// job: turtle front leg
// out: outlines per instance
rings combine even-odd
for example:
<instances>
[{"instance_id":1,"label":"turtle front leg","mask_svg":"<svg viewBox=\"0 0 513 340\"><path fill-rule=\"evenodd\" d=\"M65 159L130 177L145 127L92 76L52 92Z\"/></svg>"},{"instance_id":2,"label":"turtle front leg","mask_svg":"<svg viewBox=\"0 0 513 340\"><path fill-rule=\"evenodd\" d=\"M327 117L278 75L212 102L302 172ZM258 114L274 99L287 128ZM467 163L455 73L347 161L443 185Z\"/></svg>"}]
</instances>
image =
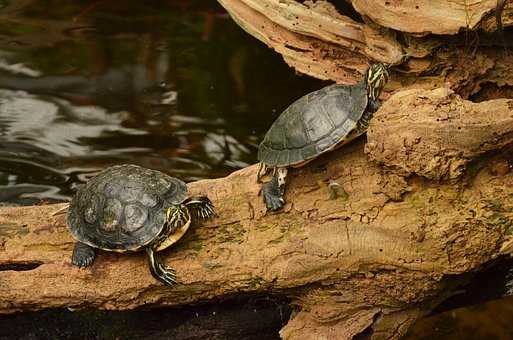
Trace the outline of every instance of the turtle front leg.
<instances>
[{"instance_id":1,"label":"turtle front leg","mask_svg":"<svg viewBox=\"0 0 513 340\"><path fill-rule=\"evenodd\" d=\"M285 181L287 173L287 168L278 168L277 174L272 177L271 181L264 184L262 190L264 201L268 209L275 211L279 210L284 206L285 202L283 195L285 188Z\"/></svg>"},{"instance_id":2,"label":"turtle front leg","mask_svg":"<svg viewBox=\"0 0 513 340\"><path fill-rule=\"evenodd\" d=\"M153 277L167 285L172 286L177 283L176 278L176 274L175 270L164 265L160 259L157 255L155 249L148 247L146 250L148 255L148 259L151 273Z\"/></svg>"},{"instance_id":3,"label":"turtle front leg","mask_svg":"<svg viewBox=\"0 0 513 340\"><path fill-rule=\"evenodd\" d=\"M204 196L194 196L185 200L182 204L186 205L195 215L204 219L207 219L211 217L217 216L217 215L214 209L214 206L208 197Z\"/></svg>"},{"instance_id":4,"label":"turtle front leg","mask_svg":"<svg viewBox=\"0 0 513 340\"><path fill-rule=\"evenodd\" d=\"M90 246L80 242L76 242L73 250L71 262L75 265L81 268L89 266L94 261L96 254L96 250Z\"/></svg>"},{"instance_id":5,"label":"turtle front leg","mask_svg":"<svg viewBox=\"0 0 513 340\"><path fill-rule=\"evenodd\" d=\"M377 112L377 111L381 105L381 101L379 99L375 99L369 98L366 110L367 115L369 112L371 115L371 119L373 113ZM369 119L370 121L370 118Z\"/></svg>"}]
</instances>

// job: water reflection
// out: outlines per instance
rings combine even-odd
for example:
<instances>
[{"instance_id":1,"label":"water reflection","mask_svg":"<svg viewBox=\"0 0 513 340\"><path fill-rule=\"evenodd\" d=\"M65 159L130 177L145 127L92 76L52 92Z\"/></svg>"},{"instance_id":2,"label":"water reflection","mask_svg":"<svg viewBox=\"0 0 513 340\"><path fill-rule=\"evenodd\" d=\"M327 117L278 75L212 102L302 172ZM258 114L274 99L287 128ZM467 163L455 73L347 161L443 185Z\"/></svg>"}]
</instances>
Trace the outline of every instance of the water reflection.
<instances>
[{"instance_id":1,"label":"water reflection","mask_svg":"<svg viewBox=\"0 0 513 340\"><path fill-rule=\"evenodd\" d=\"M40 199L51 200L69 199L75 186L108 165L129 162L161 170L188 180L223 176L234 170L255 162L257 142L276 116L286 105L306 92L322 86L321 82L296 76L279 57L243 32L214 1L130 1L119 3L104 1L12 1L0 9L0 201L30 204Z\"/></svg>"}]
</instances>

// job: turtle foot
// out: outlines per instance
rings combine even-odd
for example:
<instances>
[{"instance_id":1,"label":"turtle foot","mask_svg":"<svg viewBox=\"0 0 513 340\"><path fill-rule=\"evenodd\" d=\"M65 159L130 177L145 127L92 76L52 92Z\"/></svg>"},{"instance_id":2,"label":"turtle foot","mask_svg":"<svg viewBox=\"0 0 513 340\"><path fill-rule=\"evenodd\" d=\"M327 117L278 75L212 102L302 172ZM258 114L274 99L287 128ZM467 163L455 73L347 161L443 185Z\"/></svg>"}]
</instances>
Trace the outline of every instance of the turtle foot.
<instances>
[{"instance_id":1,"label":"turtle foot","mask_svg":"<svg viewBox=\"0 0 513 340\"><path fill-rule=\"evenodd\" d=\"M77 242L75 245L72 256L71 263L81 268L91 265L95 258L96 254L95 249L83 243Z\"/></svg>"},{"instance_id":2,"label":"turtle foot","mask_svg":"<svg viewBox=\"0 0 513 340\"><path fill-rule=\"evenodd\" d=\"M159 264L161 265L157 265L158 276L156 278L162 282L170 286L174 285L177 283L176 278L176 271L173 269L166 266Z\"/></svg>"},{"instance_id":3,"label":"turtle foot","mask_svg":"<svg viewBox=\"0 0 513 340\"><path fill-rule=\"evenodd\" d=\"M164 265L159 258L155 253L153 249L147 248L148 257L150 266L150 271L153 276L158 280L162 282L167 285L172 286L177 283L176 278L176 271Z\"/></svg>"},{"instance_id":4,"label":"turtle foot","mask_svg":"<svg viewBox=\"0 0 513 340\"><path fill-rule=\"evenodd\" d=\"M273 211L277 211L283 207L285 203L282 192L278 184L278 178L274 175L271 181L264 184L262 188L263 197L267 208Z\"/></svg>"},{"instance_id":5,"label":"turtle foot","mask_svg":"<svg viewBox=\"0 0 513 340\"><path fill-rule=\"evenodd\" d=\"M191 208L191 210L195 213L197 217L201 218L206 219L217 216L213 204L208 197L204 196L194 196L186 200L184 204Z\"/></svg>"}]
</instances>

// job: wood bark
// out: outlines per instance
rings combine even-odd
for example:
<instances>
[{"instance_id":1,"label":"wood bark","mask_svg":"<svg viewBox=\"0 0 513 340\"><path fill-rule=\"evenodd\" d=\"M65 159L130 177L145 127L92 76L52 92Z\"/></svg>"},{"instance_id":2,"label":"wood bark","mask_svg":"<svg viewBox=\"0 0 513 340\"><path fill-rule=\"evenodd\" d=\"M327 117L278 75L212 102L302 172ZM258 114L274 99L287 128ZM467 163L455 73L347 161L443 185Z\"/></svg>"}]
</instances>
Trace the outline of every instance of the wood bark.
<instances>
[{"instance_id":1,"label":"wood bark","mask_svg":"<svg viewBox=\"0 0 513 340\"><path fill-rule=\"evenodd\" d=\"M360 14L368 17L379 25L396 30L424 35L431 33L443 35L457 34L462 30L473 30L483 27L494 30L489 23L490 19L495 27L495 11L497 4L497 0L459 1L429 0L410 0L394 2L390 1L356 0L351 0L352 4ZM502 14L507 26L512 24L513 6L508 6Z\"/></svg>"},{"instance_id":2,"label":"wood bark","mask_svg":"<svg viewBox=\"0 0 513 340\"><path fill-rule=\"evenodd\" d=\"M507 53L497 46L511 47L513 40L512 31L506 32L506 38L502 39L496 32L497 28L495 13L497 0L461 1L385 1L353 0L344 7L340 2L322 0L301 2L293 0L217 0L243 29L283 56L284 61L299 72L320 79L331 80L341 83L354 83L360 80L369 63L379 61L394 65L394 79L384 90L389 93L398 89L413 88L433 88L447 86L466 98L480 91L483 84L494 84L499 87L513 86L513 53ZM513 2L507 2L499 16L505 29L513 24Z\"/></svg>"},{"instance_id":3,"label":"wood bark","mask_svg":"<svg viewBox=\"0 0 513 340\"><path fill-rule=\"evenodd\" d=\"M377 338L398 338L416 320L456 293L482 268L501 256L512 253L513 203L512 145L513 141L513 100L502 99L479 104L463 100L448 89L400 91L385 102L371 123L366 142L364 137L289 173L286 197L288 202L283 212L267 212L259 194L260 187L255 181L256 165L237 171L224 178L189 183L190 193L208 195L217 207L219 217L196 226L171 249L163 253L165 262L177 269L179 285L170 288L156 281L149 273L144 254L123 254L100 252L92 267L80 269L69 263L74 240L67 230L64 215L52 216L64 204L0 208L0 313L6 313L55 307L116 309L193 304L243 294L268 294L290 298L296 311L280 334L284 339L342 339L364 334ZM329 199L327 187L330 180L336 180L343 188L336 199Z\"/></svg>"}]
</instances>

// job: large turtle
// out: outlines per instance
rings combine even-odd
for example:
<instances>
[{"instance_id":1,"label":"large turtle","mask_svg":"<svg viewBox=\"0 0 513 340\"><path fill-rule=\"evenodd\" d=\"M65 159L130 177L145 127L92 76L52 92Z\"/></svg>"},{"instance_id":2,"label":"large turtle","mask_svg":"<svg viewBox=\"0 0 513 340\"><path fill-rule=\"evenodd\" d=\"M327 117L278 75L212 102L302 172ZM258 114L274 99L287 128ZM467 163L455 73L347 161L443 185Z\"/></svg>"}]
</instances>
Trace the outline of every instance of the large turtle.
<instances>
[{"instance_id":1,"label":"large turtle","mask_svg":"<svg viewBox=\"0 0 513 340\"><path fill-rule=\"evenodd\" d=\"M380 63L372 65L367 71L363 80L354 85L331 85L303 96L288 107L277 119L266 134L258 149L258 158L260 162L260 166L257 176L257 181L261 182L261 177L265 175L270 168L274 171L271 181L263 185L262 191L264 200L268 209L279 210L285 202L283 197L287 172L287 167L300 167L322 154L351 141L366 131L370 120L379 107L380 103L378 98L389 77L388 67Z\"/></svg>"},{"instance_id":2,"label":"large turtle","mask_svg":"<svg viewBox=\"0 0 513 340\"><path fill-rule=\"evenodd\" d=\"M89 266L94 260L97 248L108 251L123 252L146 250L149 262L150 271L154 277L168 285L176 284L175 270L165 266L157 256L156 252L164 249L174 243L184 235L191 223L192 216L206 218L215 215L212 203L206 196L187 197L187 185L182 181L160 172L133 165L126 164L109 167L90 180L77 191L70 204L67 217L69 230L77 241L72 254L72 263L80 267Z\"/></svg>"}]
</instances>

